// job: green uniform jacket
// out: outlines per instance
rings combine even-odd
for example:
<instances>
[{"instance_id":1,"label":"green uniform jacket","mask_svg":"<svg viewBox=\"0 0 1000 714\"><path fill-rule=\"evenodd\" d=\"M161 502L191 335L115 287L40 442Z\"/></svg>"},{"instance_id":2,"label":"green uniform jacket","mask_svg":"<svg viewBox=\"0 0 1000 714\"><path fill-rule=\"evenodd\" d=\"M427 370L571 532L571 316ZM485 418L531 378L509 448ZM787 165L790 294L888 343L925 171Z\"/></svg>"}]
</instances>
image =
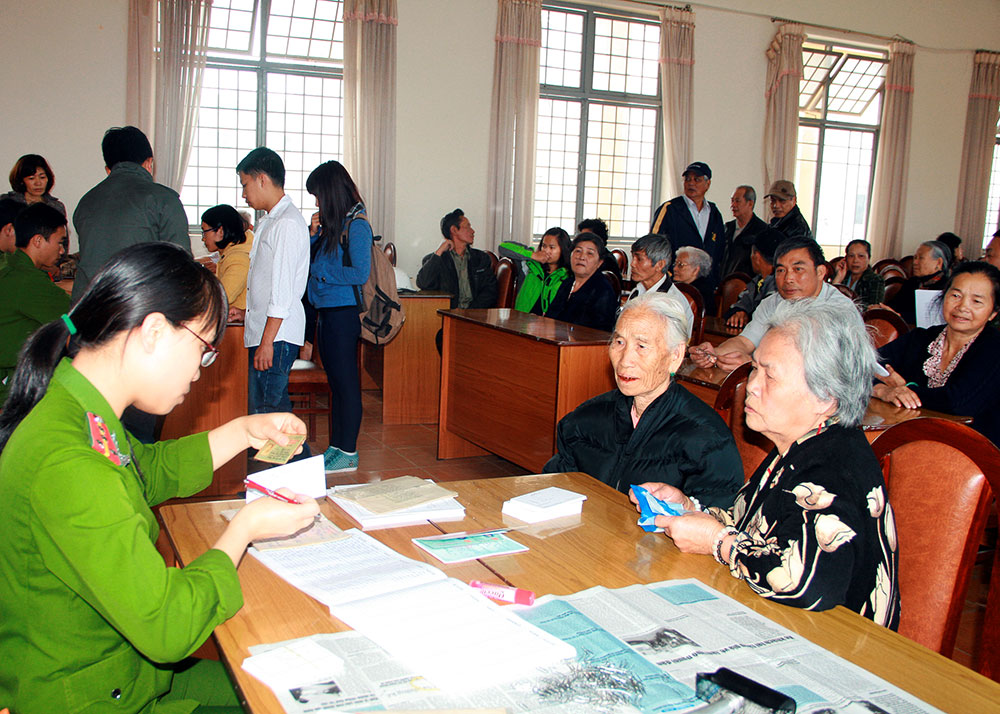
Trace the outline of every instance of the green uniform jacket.
<instances>
[{"instance_id":1,"label":"green uniform jacket","mask_svg":"<svg viewBox=\"0 0 1000 714\"><path fill-rule=\"evenodd\" d=\"M44 271L37 268L27 253L20 249L8 255L6 265L0 264L0 382L7 380L6 384L0 384L0 406L5 400L9 385L9 379L16 367L18 354L25 341L40 326L58 318L69 310L70 300L66 291L55 285Z\"/></svg>"},{"instance_id":2,"label":"green uniform jacket","mask_svg":"<svg viewBox=\"0 0 1000 714\"><path fill-rule=\"evenodd\" d=\"M242 596L235 567L229 557L219 550L210 550L182 569L166 567L154 544L159 530L150 505L199 491L212 480L212 459L206 433L148 446L133 441L134 461L120 467L115 460L127 463L130 450L123 427L102 395L65 358L58 366L43 399L17 428L0 456L0 642L0 703L18 714L66 712L192 712L198 704L192 701L156 702L171 687L172 671L161 664L179 661L195 650L217 626L241 609ZM105 454L92 445L90 412L101 418L112 436L111 454Z\"/></svg>"}]
</instances>

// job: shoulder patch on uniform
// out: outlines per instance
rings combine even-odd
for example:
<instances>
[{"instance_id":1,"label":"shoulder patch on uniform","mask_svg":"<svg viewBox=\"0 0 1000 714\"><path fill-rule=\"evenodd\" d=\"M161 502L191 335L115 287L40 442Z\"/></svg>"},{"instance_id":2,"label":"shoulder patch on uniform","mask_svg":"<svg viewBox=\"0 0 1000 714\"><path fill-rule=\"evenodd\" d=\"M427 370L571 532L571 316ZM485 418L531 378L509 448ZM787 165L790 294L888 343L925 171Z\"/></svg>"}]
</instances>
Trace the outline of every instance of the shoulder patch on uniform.
<instances>
[{"instance_id":1,"label":"shoulder patch on uniform","mask_svg":"<svg viewBox=\"0 0 1000 714\"><path fill-rule=\"evenodd\" d=\"M119 448L115 435L111 433L105 421L99 416L87 411L87 419L92 448L106 457L116 465L121 466L125 460Z\"/></svg>"}]
</instances>

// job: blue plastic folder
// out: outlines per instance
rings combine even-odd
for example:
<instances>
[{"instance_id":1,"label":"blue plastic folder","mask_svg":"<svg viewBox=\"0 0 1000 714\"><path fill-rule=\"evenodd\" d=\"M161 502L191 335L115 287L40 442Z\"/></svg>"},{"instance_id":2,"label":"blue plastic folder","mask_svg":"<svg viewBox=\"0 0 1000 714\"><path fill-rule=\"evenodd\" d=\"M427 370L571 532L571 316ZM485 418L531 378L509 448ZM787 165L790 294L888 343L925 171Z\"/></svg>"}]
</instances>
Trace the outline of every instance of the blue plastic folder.
<instances>
[{"instance_id":1,"label":"blue plastic folder","mask_svg":"<svg viewBox=\"0 0 1000 714\"><path fill-rule=\"evenodd\" d=\"M680 516L686 512L680 504L663 501L652 496L647 489L641 486L632 486L632 491L636 496L642 512L637 522L646 532L663 532L662 528L655 526L654 521L656 515Z\"/></svg>"}]
</instances>

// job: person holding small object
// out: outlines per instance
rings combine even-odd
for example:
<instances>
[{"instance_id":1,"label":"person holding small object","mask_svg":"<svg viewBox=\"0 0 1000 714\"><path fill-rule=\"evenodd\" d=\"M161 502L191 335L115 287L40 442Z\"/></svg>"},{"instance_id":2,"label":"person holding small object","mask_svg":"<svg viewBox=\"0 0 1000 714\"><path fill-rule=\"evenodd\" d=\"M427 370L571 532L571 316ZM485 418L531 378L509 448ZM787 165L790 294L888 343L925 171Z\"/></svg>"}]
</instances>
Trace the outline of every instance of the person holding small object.
<instances>
[{"instance_id":1,"label":"person holding small object","mask_svg":"<svg viewBox=\"0 0 1000 714\"><path fill-rule=\"evenodd\" d=\"M155 414L165 414L183 400L191 385L215 359L226 321L227 303L220 281L178 246L158 241L121 250L97 273L73 310L36 330L24 347L0 421L0 606L0 700L21 714L58 711L191 712L201 704L215 711L242 712L221 663L187 659L221 623L236 613L243 605L237 568L248 544L256 539L289 535L311 524L319 508L313 499L282 488L279 493L300 503L294 505L266 497L242 507L213 547L183 568L167 567L155 544L160 530L151 507L173 497L191 495L211 484L213 470L249 448L259 448L269 439L287 445L287 432L303 432L306 425L290 413L270 413L241 417L208 432L150 445L139 443L121 426L120 415L129 404Z\"/></svg>"},{"instance_id":2,"label":"person holding small object","mask_svg":"<svg viewBox=\"0 0 1000 714\"><path fill-rule=\"evenodd\" d=\"M873 387L873 395L883 401L911 409L924 407L945 413L973 417L971 426L996 444L1000 445L1000 355L1000 332L990 322L996 318L1000 299L1000 270L985 261L967 261L956 267L938 298L946 324L927 328L915 328L879 349L879 354L886 362L891 374Z\"/></svg>"},{"instance_id":3,"label":"person holding small object","mask_svg":"<svg viewBox=\"0 0 1000 714\"><path fill-rule=\"evenodd\" d=\"M877 358L859 311L849 303L805 299L780 303L768 320L766 333L754 352L745 405L747 426L765 435L776 445L736 496L732 508L703 508L678 487L662 483L640 483L657 499L681 505L688 513L678 516L658 515L655 521L683 552L711 555L760 596L794 607L823 610L842 605L883 626L896 630L899 616L898 555L895 525L881 468L859 426L864 415ZM638 497L630 496L640 512Z\"/></svg>"}]
</instances>

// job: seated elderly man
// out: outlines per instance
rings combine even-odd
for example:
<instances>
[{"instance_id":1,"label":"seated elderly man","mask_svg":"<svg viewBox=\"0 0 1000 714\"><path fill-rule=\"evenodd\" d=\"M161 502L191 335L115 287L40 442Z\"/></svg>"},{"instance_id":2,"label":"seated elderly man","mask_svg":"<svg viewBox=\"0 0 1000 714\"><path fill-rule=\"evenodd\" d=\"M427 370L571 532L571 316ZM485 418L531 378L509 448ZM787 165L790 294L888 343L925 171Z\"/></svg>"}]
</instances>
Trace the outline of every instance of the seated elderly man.
<instances>
[{"instance_id":1,"label":"seated elderly man","mask_svg":"<svg viewBox=\"0 0 1000 714\"><path fill-rule=\"evenodd\" d=\"M690 339L694 318L689 302L674 284L669 272L669 268L673 262L673 251L668 237L657 234L648 234L634 241L631 247L632 259L630 277L636 283L627 300L633 300L649 291L662 293L672 296L683 305L687 317L688 331L687 337Z\"/></svg>"},{"instance_id":2,"label":"seated elderly man","mask_svg":"<svg viewBox=\"0 0 1000 714\"><path fill-rule=\"evenodd\" d=\"M820 301L832 301L853 306L853 302L830 284L825 282L826 264L821 247L812 238L787 238L777 248L775 254L775 282L777 293L765 298L756 309L751 321L738 336L726 340L716 347L707 341L690 350L691 359L698 367L706 368L717 364L721 369L731 370L750 360L752 351L758 346L765 331L765 326L780 303L808 298L815 298Z\"/></svg>"},{"instance_id":3,"label":"seated elderly man","mask_svg":"<svg viewBox=\"0 0 1000 714\"><path fill-rule=\"evenodd\" d=\"M683 246L678 249L673 271L674 280L679 283L688 284L697 289L702 296L706 314L714 314L715 308L715 298L714 287L710 278L712 267L712 259L710 255L701 249L689 246Z\"/></svg>"},{"instance_id":4,"label":"seated elderly man","mask_svg":"<svg viewBox=\"0 0 1000 714\"><path fill-rule=\"evenodd\" d=\"M586 401L559 422L557 438L558 453L544 465L545 472L583 471L627 494L631 485L652 480L672 484L707 506L729 507L744 478L740 456L728 427L713 409L671 379L684 357L687 329L685 313L678 301L662 293L650 292L626 303L616 323L608 351L619 388Z\"/></svg>"},{"instance_id":5,"label":"seated elderly man","mask_svg":"<svg viewBox=\"0 0 1000 714\"><path fill-rule=\"evenodd\" d=\"M668 484L643 484L656 498L680 504L690 512L680 516L657 516L655 521L683 552L710 554L760 596L794 607L823 611L841 604L882 626L897 629L899 614L897 537L881 468L858 424L865 413L877 357L860 315L851 303L811 300L781 303L767 321L767 331L754 353L754 368L747 383L746 425L766 436L776 445L739 492L731 509L702 509L680 489Z\"/></svg>"}]
</instances>

